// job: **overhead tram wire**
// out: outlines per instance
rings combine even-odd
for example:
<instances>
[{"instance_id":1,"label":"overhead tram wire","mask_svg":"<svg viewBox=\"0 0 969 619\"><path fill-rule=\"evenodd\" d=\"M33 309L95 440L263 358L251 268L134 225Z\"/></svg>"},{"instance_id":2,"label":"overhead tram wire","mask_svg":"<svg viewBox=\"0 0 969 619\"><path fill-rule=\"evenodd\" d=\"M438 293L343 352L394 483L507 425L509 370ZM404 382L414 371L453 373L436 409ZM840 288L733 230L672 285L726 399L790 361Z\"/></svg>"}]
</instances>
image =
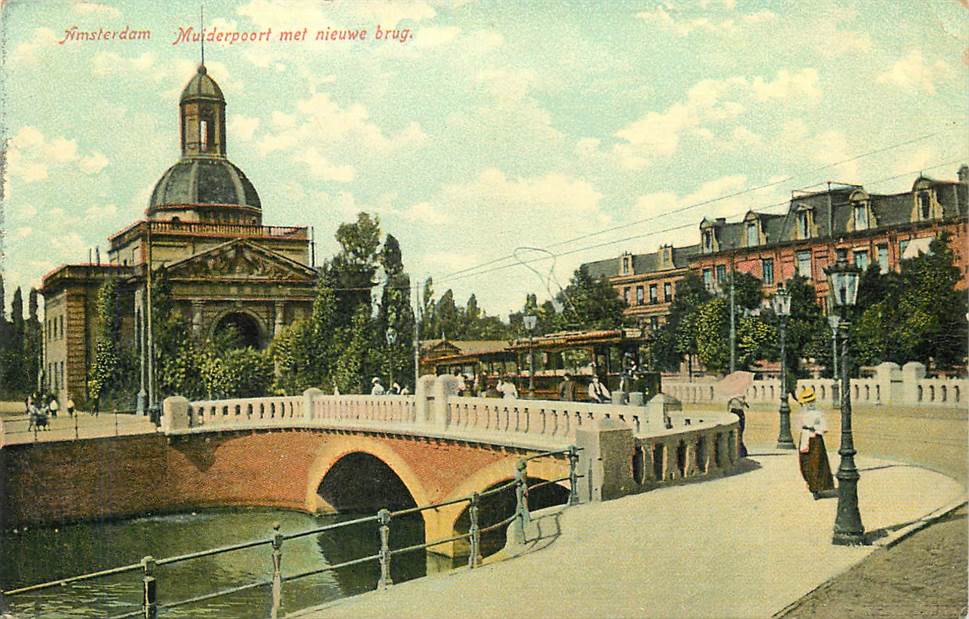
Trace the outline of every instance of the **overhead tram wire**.
<instances>
[{"instance_id":1,"label":"overhead tram wire","mask_svg":"<svg viewBox=\"0 0 969 619\"><path fill-rule=\"evenodd\" d=\"M753 192L788 182L788 181L824 170L925 140L942 134L954 128L955 122L952 127L926 134L873 150L842 160L823 165L776 181L745 189L692 204L663 213L662 217L680 213L716 202ZM657 217L650 217L639 220L622 224L548 245L552 247L573 243L577 241L648 222L653 221ZM502 262L515 259L514 253L512 253L477 265L446 274L441 282L449 280L454 276L460 275ZM516 262L504 266L517 266ZM813 187L824 183L823 182L808 186Z\"/></svg>"},{"instance_id":2,"label":"overhead tram wire","mask_svg":"<svg viewBox=\"0 0 969 619\"><path fill-rule=\"evenodd\" d=\"M696 227L696 222L686 223L621 238L608 240L603 242L557 253L535 247L519 247L515 250L524 249L545 252L547 256L525 260L519 260L514 263L499 266L482 271L476 270L504 260L505 258L492 260L466 269L449 274L435 281L441 283L461 280L505 269L582 252L606 246L656 235ZM864 182L860 184L871 186L958 163L964 159L959 158L886 177ZM789 206L791 199L785 199L784 201L753 207L746 207L742 210L730 213L730 217L740 215L750 210L763 211ZM335 292L372 290L386 282L376 282L368 286L331 288ZM666 217L671 213L663 214L615 228L620 229ZM393 289L412 289L420 286L420 281L407 286L398 286ZM460 274L474 269L474 273ZM548 245L552 247L563 243ZM516 258L514 251L510 256Z\"/></svg>"},{"instance_id":3,"label":"overhead tram wire","mask_svg":"<svg viewBox=\"0 0 969 619\"><path fill-rule=\"evenodd\" d=\"M570 250L551 254L555 257L565 256L620 243L684 229L696 228L696 222L691 222L616 239L612 239L599 243ZM870 186L908 176L920 172L958 163L962 159L956 159L923 168L866 182ZM455 281L486 274L513 267L520 266L517 262L495 267L482 271L442 279L440 282L446 282ZM790 205L790 199L785 201L753 208L746 207L742 211L732 212L730 216L740 215L750 210L764 211ZM526 262L536 262L548 259L548 257L530 259ZM668 215L664 214L647 220L649 221Z\"/></svg>"}]
</instances>

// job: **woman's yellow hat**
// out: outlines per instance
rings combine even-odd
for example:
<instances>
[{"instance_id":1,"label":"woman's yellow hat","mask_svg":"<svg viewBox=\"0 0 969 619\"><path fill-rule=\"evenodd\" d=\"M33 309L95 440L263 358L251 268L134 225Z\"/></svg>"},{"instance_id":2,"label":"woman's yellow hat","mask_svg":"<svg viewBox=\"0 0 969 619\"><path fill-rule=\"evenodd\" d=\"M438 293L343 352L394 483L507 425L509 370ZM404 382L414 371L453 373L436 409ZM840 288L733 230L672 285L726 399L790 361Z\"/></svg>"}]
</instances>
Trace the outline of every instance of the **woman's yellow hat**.
<instances>
[{"instance_id":1,"label":"woman's yellow hat","mask_svg":"<svg viewBox=\"0 0 969 619\"><path fill-rule=\"evenodd\" d=\"M814 389L811 387L805 387L799 392L797 399L799 403L803 405L810 403L815 402L816 396Z\"/></svg>"}]
</instances>

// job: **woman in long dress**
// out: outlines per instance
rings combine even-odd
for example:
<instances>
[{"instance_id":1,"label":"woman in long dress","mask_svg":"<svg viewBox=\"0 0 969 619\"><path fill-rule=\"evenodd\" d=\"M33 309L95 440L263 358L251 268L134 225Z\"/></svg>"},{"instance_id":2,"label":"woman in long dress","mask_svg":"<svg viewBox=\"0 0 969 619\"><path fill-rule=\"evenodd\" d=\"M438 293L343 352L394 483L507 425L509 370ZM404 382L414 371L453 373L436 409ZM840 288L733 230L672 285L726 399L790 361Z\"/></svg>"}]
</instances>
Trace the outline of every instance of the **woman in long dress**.
<instances>
[{"instance_id":1,"label":"woman in long dress","mask_svg":"<svg viewBox=\"0 0 969 619\"><path fill-rule=\"evenodd\" d=\"M800 423L801 431L798 446L799 463L802 475L815 499L830 495L835 488L826 450L823 435L827 430L827 425L823 413L817 408L815 392L811 387L805 387L799 394L797 399L801 407Z\"/></svg>"}]
</instances>

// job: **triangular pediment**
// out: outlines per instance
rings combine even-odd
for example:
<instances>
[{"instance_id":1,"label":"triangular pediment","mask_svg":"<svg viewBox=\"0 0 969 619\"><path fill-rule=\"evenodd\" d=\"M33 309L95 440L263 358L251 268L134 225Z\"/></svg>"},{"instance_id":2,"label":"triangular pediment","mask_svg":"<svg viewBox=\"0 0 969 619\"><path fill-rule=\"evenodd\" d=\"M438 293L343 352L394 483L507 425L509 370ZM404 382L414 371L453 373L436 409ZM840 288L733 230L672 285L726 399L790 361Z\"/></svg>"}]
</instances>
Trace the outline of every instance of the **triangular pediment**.
<instances>
[{"instance_id":1,"label":"triangular pediment","mask_svg":"<svg viewBox=\"0 0 969 619\"><path fill-rule=\"evenodd\" d=\"M169 265L166 269L168 277L174 280L182 279L269 281L314 282L316 275L313 269L278 253L245 239L236 239Z\"/></svg>"}]
</instances>

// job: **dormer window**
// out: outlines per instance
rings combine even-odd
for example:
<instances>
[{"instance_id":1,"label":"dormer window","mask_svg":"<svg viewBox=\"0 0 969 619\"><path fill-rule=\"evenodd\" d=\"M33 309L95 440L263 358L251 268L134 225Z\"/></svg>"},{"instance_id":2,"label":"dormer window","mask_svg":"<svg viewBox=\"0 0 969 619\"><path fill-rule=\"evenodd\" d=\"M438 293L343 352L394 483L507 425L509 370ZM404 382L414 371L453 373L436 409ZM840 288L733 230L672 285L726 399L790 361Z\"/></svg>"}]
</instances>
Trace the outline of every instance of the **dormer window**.
<instances>
[{"instance_id":1,"label":"dormer window","mask_svg":"<svg viewBox=\"0 0 969 619\"><path fill-rule=\"evenodd\" d=\"M705 230L703 233L703 245L704 251L709 252L713 251L713 230Z\"/></svg>"},{"instance_id":2,"label":"dormer window","mask_svg":"<svg viewBox=\"0 0 969 619\"><path fill-rule=\"evenodd\" d=\"M869 227L867 205L864 203L855 203L853 206L853 217L855 230L864 230Z\"/></svg>"},{"instance_id":3,"label":"dormer window","mask_svg":"<svg viewBox=\"0 0 969 619\"><path fill-rule=\"evenodd\" d=\"M759 234L758 227L756 222L750 222L746 224L747 242L747 246L755 246L759 244Z\"/></svg>"},{"instance_id":4,"label":"dormer window","mask_svg":"<svg viewBox=\"0 0 969 619\"><path fill-rule=\"evenodd\" d=\"M918 196L919 215L921 220L926 220L931 218L931 194L927 191L923 191Z\"/></svg>"},{"instance_id":5,"label":"dormer window","mask_svg":"<svg viewBox=\"0 0 969 619\"><path fill-rule=\"evenodd\" d=\"M940 188L933 185L933 180L921 177L915 183L912 190L914 199L912 215L912 221L922 221L940 218L943 216L939 194Z\"/></svg>"},{"instance_id":6,"label":"dormer window","mask_svg":"<svg viewBox=\"0 0 969 619\"><path fill-rule=\"evenodd\" d=\"M633 266L633 256L629 253L621 255L621 271L622 275L629 275L634 273Z\"/></svg>"},{"instance_id":7,"label":"dormer window","mask_svg":"<svg viewBox=\"0 0 969 619\"><path fill-rule=\"evenodd\" d=\"M810 237L810 228L809 215L808 211L802 211L797 214L797 223L798 239L805 239Z\"/></svg>"}]
</instances>

